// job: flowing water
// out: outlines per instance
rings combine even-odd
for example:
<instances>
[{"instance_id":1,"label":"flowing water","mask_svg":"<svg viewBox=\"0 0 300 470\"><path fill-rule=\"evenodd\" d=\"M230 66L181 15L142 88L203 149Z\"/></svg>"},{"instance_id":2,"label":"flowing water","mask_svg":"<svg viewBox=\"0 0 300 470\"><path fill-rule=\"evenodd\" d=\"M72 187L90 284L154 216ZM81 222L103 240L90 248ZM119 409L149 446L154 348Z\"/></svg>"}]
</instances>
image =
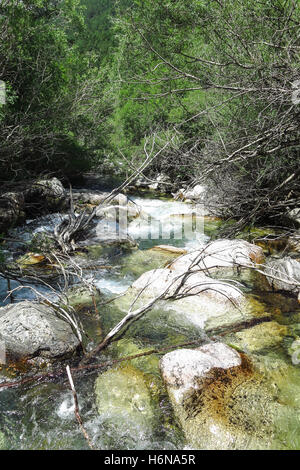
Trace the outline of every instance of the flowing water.
<instances>
[{"instance_id":1,"label":"flowing water","mask_svg":"<svg viewBox=\"0 0 300 470\"><path fill-rule=\"evenodd\" d=\"M74 376L83 423L96 449L183 449L198 445L190 441L178 423L159 373L158 362L162 354L152 355L114 365L96 373ZM273 327L265 330L258 325L254 338L250 330L229 331L222 334L223 341L247 353L255 366L257 373L268 391L267 406L271 407L270 415L274 416L271 433L268 428L260 443L262 397L258 399L252 389L262 384L254 378L250 386L239 393L245 393L245 409L238 411L245 419L247 431L256 438L243 447L249 448L269 448L300 449L300 385L299 366L291 361L291 346L300 334L300 309L295 299L281 294L268 294L261 290L260 280L251 273L246 272L236 278L243 284L243 291L250 296L254 313L259 318L268 316ZM150 249L154 246L165 244L192 250L208 242L220 222L209 218L204 219L204 227L193 237L175 236L182 225L181 214L191 214L195 209L191 205L160 198L132 197L135 202L158 223L149 230L149 219L138 218L129 224L129 233L138 243L138 249L110 249L105 251L96 246L89 250L88 259L92 265L101 259L110 269L94 269L85 273L86 277L94 276L95 283L101 292L101 300L98 306L98 314L93 313L89 307L80 310L81 319L90 338L88 348L96 344L124 315L132 299L126 295L104 305L105 301L126 292L127 288L144 272L154 268L162 267L176 255ZM45 383L33 383L16 388L0 389L0 448L17 449L87 449L88 445L80 431L74 416L73 398L66 379ZM201 338L202 328L190 322L185 322L164 305L160 304L139 321L132 324L117 342L112 343L99 357L99 362L105 362L156 348L162 348ZM19 375L18 369L1 369L0 374L0 383ZM43 230L48 222L40 218L33 231ZM0 294L4 300L7 285L3 281L0 285ZM18 299L31 298L32 294L18 293Z\"/></svg>"}]
</instances>

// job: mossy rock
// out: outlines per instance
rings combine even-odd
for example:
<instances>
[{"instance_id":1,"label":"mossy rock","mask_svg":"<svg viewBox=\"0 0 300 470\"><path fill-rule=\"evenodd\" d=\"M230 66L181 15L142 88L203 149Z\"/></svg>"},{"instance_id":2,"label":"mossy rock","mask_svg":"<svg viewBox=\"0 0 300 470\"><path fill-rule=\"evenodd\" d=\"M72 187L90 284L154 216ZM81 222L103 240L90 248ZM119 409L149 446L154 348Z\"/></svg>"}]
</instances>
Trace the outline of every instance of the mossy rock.
<instances>
[{"instance_id":1,"label":"mossy rock","mask_svg":"<svg viewBox=\"0 0 300 470\"><path fill-rule=\"evenodd\" d=\"M243 350L248 352L255 353L265 350L269 350L273 348L276 348L281 345L283 339L288 333L288 327L281 325L274 321L269 322L264 322L239 332L235 334L237 341L237 346L240 346Z\"/></svg>"},{"instance_id":2,"label":"mossy rock","mask_svg":"<svg viewBox=\"0 0 300 470\"><path fill-rule=\"evenodd\" d=\"M67 304L76 309L88 307L93 307L100 299L100 293L98 289L94 286L90 289L84 285L76 285L69 288L65 295L67 299Z\"/></svg>"},{"instance_id":3,"label":"mossy rock","mask_svg":"<svg viewBox=\"0 0 300 470\"><path fill-rule=\"evenodd\" d=\"M155 413L155 408L158 408L158 403L153 400L149 383L145 375L139 370L129 365L124 365L121 367L111 369L98 376L95 385L96 403L99 415L101 416L102 425L114 443L116 438L122 441L123 448L135 448L141 445L144 447L153 439L154 430L157 425Z\"/></svg>"},{"instance_id":4,"label":"mossy rock","mask_svg":"<svg viewBox=\"0 0 300 470\"><path fill-rule=\"evenodd\" d=\"M112 344L110 352L118 358L121 358L135 355L145 353L149 351L154 348L149 347L149 348L140 347L137 343L130 339L126 338L122 338L122 339ZM159 370L158 366L159 360L158 356L155 354L150 354L152 355L144 356L128 361L128 363L132 365L141 371L147 374L159 375Z\"/></svg>"},{"instance_id":5,"label":"mossy rock","mask_svg":"<svg viewBox=\"0 0 300 470\"><path fill-rule=\"evenodd\" d=\"M159 250L150 249L148 250L137 250L131 253L124 257L122 265L121 272L124 275L128 274L133 275L137 277L141 275L146 271L162 267L166 264L170 262L178 256L178 254Z\"/></svg>"}]
</instances>

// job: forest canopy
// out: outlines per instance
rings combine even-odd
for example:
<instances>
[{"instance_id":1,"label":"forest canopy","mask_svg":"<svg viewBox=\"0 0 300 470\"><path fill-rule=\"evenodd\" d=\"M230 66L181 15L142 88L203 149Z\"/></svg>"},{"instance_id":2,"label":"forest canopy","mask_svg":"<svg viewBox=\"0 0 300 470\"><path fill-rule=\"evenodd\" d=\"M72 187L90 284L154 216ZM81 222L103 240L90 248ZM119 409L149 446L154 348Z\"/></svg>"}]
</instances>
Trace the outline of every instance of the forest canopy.
<instances>
[{"instance_id":1,"label":"forest canopy","mask_svg":"<svg viewBox=\"0 0 300 470\"><path fill-rule=\"evenodd\" d=\"M299 204L299 98L300 5L297 1L287 0L200 0L154 1L146 0L26 0L9 0L0 3L0 79L7 84L7 102L0 106L1 172L3 182L32 176L46 170L69 176L94 167L124 176L138 166L145 157L145 142L155 138L155 147L164 149L147 170L149 175L168 174L175 188L205 182L219 197L223 216L240 219L241 225L267 218L274 220Z\"/></svg>"}]
</instances>

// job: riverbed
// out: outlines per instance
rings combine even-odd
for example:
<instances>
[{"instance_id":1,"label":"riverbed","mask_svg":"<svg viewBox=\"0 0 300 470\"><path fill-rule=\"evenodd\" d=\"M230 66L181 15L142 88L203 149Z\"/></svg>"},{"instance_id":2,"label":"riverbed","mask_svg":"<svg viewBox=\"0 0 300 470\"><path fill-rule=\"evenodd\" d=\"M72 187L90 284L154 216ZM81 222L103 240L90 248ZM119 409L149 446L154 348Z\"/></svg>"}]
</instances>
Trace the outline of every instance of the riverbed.
<instances>
[{"instance_id":1,"label":"riverbed","mask_svg":"<svg viewBox=\"0 0 300 470\"><path fill-rule=\"evenodd\" d=\"M257 327L257 335L244 334L242 325L238 330L217 328L212 332L212 336L244 352L252 362L266 390L265 396L255 394L260 380L254 378L245 392L244 407L241 413L245 417L245 433L254 439L238 439L230 444L228 448L300 449L300 365L293 363L289 350L300 333L300 309L296 299L286 294L265 292L253 272L236 273L236 279L249 299L256 322L245 327ZM191 440L175 414L166 389L161 378L158 361L165 352L161 352L133 360L115 364L100 371L74 377L83 423L96 449L179 449L206 448L205 440ZM87 349L94 347L124 315L132 299L125 295L110 303L105 303L114 297L124 294L132 283L144 272L164 266L177 256L171 253L152 249L158 245L169 245L189 251L197 249L210 241L221 222L213 217L201 217L202 226L189 237L182 232L182 215L191 216L196 210L192 205L166 198L132 195L130 199L156 222L150 226L149 219L139 218L129 224L128 233L138 243L135 249L112 248L108 250L93 248L88 254L91 265L100 261L109 268L92 269L84 274L88 278L93 275L95 284L102 294L96 310L82 307L79 314L89 338ZM0 448L15 449L88 449L88 445L75 420L73 398L66 378L42 383L33 383L16 388L0 390ZM118 342L113 342L98 358L99 362L112 361L152 349L161 349L203 338L209 342L209 334L193 321L182 321L178 314L162 304L157 306L129 327ZM22 377L19 371L2 369L0 381ZM23 291L17 294L16 300L33 297ZM5 297L6 285L2 282L1 289L2 302ZM263 422L262 413L270 408L270 412ZM274 421L269 423L269 414Z\"/></svg>"}]
</instances>

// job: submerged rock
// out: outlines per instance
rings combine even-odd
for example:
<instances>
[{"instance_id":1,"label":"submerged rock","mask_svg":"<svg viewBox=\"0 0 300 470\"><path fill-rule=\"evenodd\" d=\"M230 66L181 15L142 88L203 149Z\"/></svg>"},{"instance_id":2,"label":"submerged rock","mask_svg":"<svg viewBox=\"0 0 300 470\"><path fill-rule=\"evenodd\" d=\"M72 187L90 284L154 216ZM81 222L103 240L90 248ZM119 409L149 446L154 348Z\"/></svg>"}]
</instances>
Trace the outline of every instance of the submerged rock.
<instances>
[{"instance_id":1,"label":"submerged rock","mask_svg":"<svg viewBox=\"0 0 300 470\"><path fill-rule=\"evenodd\" d=\"M275 290L282 290L297 294L300 292L300 263L298 260L287 257L286 258L273 260L268 261L266 266L265 271L269 285Z\"/></svg>"},{"instance_id":2,"label":"submerged rock","mask_svg":"<svg viewBox=\"0 0 300 470\"><path fill-rule=\"evenodd\" d=\"M100 291L96 287L92 286L89 289L87 286L80 284L82 285L75 285L69 288L65 294L66 300L66 304L70 305L76 309L82 308L90 306L94 306L94 304L100 300Z\"/></svg>"},{"instance_id":3,"label":"submerged rock","mask_svg":"<svg viewBox=\"0 0 300 470\"><path fill-rule=\"evenodd\" d=\"M73 332L71 326L65 321L57 317L56 312L49 306L32 301L24 301L19 303L10 305L0 308L0 339L4 342L6 349L6 353L14 357L30 357L38 355L49 357L57 357L72 353L76 350L79 345L79 341Z\"/></svg>"},{"instance_id":4,"label":"submerged rock","mask_svg":"<svg viewBox=\"0 0 300 470\"><path fill-rule=\"evenodd\" d=\"M127 338L123 338L118 341L114 343L110 346L110 350L112 355L120 358L128 357L140 354L145 353L151 350L153 348L146 348L141 345L139 345L137 339L136 341ZM159 366L158 368L159 361L158 356L154 354L151 354L143 356L130 360L130 364L141 371L148 374L157 375L159 371Z\"/></svg>"},{"instance_id":5,"label":"submerged rock","mask_svg":"<svg viewBox=\"0 0 300 470\"><path fill-rule=\"evenodd\" d=\"M127 366L117 369L112 369L100 375L97 379L95 385L96 402L98 411L101 417L102 425L107 431L113 442L117 441L122 443L122 448L145 448L147 442L152 439L155 423L153 400L144 374L140 371L131 366Z\"/></svg>"},{"instance_id":6,"label":"submerged rock","mask_svg":"<svg viewBox=\"0 0 300 470\"><path fill-rule=\"evenodd\" d=\"M242 349L248 352L259 352L263 350L269 350L280 345L284 337L288 334L288 330L286 326L281 325L274 321L264 322L260 324L255 326L236 333L235 337L239 340L238 344Z\"/></svg>"}]
</instances>

